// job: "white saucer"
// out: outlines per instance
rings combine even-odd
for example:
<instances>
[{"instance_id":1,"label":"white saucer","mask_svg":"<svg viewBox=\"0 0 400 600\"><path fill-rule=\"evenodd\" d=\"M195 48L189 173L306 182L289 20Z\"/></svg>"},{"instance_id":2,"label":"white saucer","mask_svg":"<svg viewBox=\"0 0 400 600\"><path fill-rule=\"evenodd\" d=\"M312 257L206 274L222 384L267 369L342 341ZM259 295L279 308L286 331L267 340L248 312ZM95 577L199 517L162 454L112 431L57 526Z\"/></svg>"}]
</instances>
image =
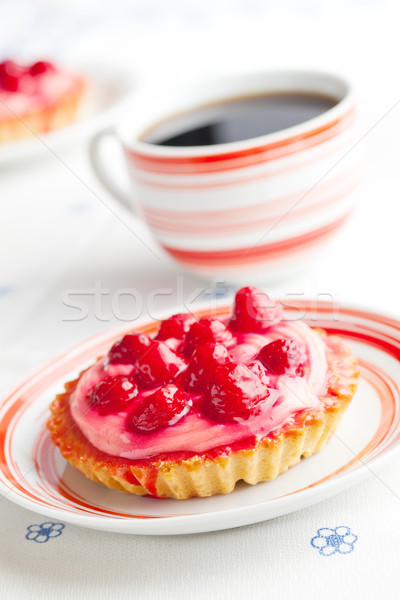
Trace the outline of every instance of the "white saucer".
<instances>
[{"instance_id":1,"label":"white saucer","mask_svg":"<svg viewBox=\"0 0 400 600\"><path fill-rule=\"evenodd\" d=\"M88 480L62 458L57 448L52 445L46 423L49 416L48 405L57 393L62 391L64 382L74 378L80 370L106 351L128 326L102 333L78 346L46 366L24 383L3 402L0 411L0 489L6 498L32 510L53 518L100 530L140 534L181 534L225 529L262 521L297 510L333 495L375 473L378 466L400 449L400 368L400 323L390 318L356 309L341 307L338 318L331 314L331 306L320 302L303 301L293 304L297 310L304 311L306 322L315 327L323 327L330 333L337 333L346 339L360 360L361 376L359 388L336 433L321 452L307 459L272 481L252 486L240 483L230 495L180 501L155 499L122 494ZM219 311L226 314L226 306Z\"/></svg>"}]
</instances>

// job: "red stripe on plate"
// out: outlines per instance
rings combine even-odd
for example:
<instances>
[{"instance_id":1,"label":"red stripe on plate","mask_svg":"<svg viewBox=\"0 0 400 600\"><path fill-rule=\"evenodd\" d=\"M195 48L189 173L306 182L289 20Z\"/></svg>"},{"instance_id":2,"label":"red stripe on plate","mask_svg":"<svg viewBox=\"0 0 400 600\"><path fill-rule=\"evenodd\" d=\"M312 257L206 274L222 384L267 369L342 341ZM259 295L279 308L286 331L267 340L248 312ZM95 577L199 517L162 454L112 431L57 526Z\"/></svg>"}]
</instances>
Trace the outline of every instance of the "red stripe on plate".
<instances>
[{"instance_id":1,"label":"red stripe on plate","mask_svg":"<svg viewBox=\"0 0 400 600\"><path fill-rule=\"evenodd\" d=\"M10 395L3 404L3 416L0 423L0 474L3 484L16 495L27 500L34 506L58 508L61 500L66 501L61 510L85 514L89 512L99 516L127 518L162 518L182 515L132 515L97 506L73 491L57 473L55 466L51 467L50 462L54 459L57 448L51 446L49 435L45 429L41 429L38 433L37 450L32 458L35 472L39 480L38 489L34 489L24 477L14 459L12 442L16 427L30 405L53 384L73 369L81 368L86 360L93 359L101 353L105 347L122 335L121 330L98 334L92 340L69 352L62 357L54 360L37 374L19 387L19 392ZM393 328L395 332L400 332L400 323L392 319L355 309L341 309L343 315L354 319L353 322L337 322L322 317L332 312L332 305L315 301L294 301L290 308L307 311L310 315L308 321L311 326L322 326L330 333L337 333L350 339L362 341L367 345L376 347L400 360L400 340L392 333L373 328L373 323ZM344 466L308 487L313 487L346 471L353 469L359 462L366 463L372 457L380 455L388 448L399 443L400 436L399 421L399 385L388 374L369 362L361 360L363 377L373 386L379 398L382 409L381 419L372 438L361 452ZM218 307L212 311L213 316L227 316L228 307ZM158 323L152 323L136 329L154 333ZM43 469L43 454L48 457L51 473ZM314 311L323 315L318 323L312 316ZM200 316L210 315L210 310L203 310L196 313ZM307 488L302 488L289 493L291 495ZM46 431L47 441L41 436ZM125 331L132 329L127 327Z\"/></svg>"}]
</instances>

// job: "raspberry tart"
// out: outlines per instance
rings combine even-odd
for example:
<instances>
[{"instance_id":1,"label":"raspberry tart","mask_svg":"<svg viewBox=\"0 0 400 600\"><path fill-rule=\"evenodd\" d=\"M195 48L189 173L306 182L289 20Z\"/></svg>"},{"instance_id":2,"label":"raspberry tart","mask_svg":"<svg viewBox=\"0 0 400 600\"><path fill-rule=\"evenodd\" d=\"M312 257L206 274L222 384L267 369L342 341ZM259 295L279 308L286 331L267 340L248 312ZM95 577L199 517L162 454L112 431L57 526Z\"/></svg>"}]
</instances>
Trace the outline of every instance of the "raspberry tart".
<instances>
[{"instance_id":1,"label":"raspberry tart","mask_svg":"<svg viewBox=\"0 0 400 600\"><path fill-rule=\"evenodd\" d=\"M11 60L7 60L0 63L0 142L8 142L51 131L70 123L74 120L81 105L85 87L85 81L81 76L45 61L38 61L30 65L22 65Z\"/></svg>"},{"instance_id":2,"label":"raspberry tart","mask_svg":"<svg viewBox=\"0 0 400 600\"><path fill-rule=\"evenodd\" d=\"M358 373L357 359L340 337L327 335L323 330L314 330L301 321L287 320L281 306L256 288L247 287L237 291L231 315L219 318L204 316L198 319L186 314L175 315L160 324L158 332L152 337L140 332L128 333L111 347L107 355L100 358L74 381L67 383L64 392L56 397L51 406L52 416L48 423L53 441L67 460L91 479L114 489L140 495L181 499L232 492L239 479L251 484L272 479L306 457L322 449L336 428L357 387Z\"/></svg>"}]
</instances>

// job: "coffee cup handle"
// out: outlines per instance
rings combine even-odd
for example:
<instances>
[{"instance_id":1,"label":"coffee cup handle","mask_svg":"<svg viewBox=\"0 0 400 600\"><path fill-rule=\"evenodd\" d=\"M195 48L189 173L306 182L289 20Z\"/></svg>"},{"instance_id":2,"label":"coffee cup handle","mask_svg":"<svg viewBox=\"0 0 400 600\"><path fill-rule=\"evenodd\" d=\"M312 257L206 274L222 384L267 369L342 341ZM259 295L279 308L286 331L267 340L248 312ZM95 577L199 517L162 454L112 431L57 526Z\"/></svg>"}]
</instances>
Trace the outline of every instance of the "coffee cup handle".
<instances>
[{"instance_id":1,"label":"coffee cup handle","mask_svg":"<svg viewBox=\"0 0 400 600\"><path fill-rule=\"evenodd\" d=\"M124 189L122 185L116 182L106 166L102 153L102 147L106 138L117 138L117 137L114 127L109 127L99 132L91 139L89 147L89 156L92 167L97 177L107 191L112 195L126 208L136 213L135 206L128 188Z\"/></svg>"}]
</instances>

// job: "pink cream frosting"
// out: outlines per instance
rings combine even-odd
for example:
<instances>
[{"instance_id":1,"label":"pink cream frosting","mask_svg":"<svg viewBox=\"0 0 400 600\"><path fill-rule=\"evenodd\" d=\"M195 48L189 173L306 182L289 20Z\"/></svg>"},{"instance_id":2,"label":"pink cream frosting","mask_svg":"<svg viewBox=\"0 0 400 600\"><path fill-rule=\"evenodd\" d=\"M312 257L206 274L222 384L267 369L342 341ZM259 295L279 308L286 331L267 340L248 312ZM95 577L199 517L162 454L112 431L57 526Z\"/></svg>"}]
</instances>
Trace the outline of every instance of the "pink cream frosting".
<instances>
[{"instance_id":1,"label":"pink cream frosting","mask_svg":"<svg viewBox=\"0 0 400 600\"><path fill-rule=\"evenodd\" d=\"M318 407L327 387L327 371L326 348L323 338L302 322L283 321L269 330L265 335L247 333L238 336L236 345L229 349L230 356L235 361L247 364L253 361L259 350L270 341L281 338L289 338L304 344L307 350L308 362L305 368L304 376L291 377L284 375L277 377L270 377L271 393L267 400L261 404L259 412L248 419L233 423L217 423L204 416L202 412L192 410L174 425L150 434L140 434L127 429L125 423L128 412L116 413L104 416L99 415L97 411L90 408L86 396L89 390L102 380L118 375L129 375L133 368L129 365L107 365L105 359L101 359L84 373L70 399L70 407L73 418L85 436L97 449L114 456L134 460L145 459L166 452L187 451L201 453L220 446L227 446L253 436L259 439L281 427L303 409ZM140 393L136 399L137 403L145 395L155 392L153 388Z\"/></svg>"}]
</instances>

